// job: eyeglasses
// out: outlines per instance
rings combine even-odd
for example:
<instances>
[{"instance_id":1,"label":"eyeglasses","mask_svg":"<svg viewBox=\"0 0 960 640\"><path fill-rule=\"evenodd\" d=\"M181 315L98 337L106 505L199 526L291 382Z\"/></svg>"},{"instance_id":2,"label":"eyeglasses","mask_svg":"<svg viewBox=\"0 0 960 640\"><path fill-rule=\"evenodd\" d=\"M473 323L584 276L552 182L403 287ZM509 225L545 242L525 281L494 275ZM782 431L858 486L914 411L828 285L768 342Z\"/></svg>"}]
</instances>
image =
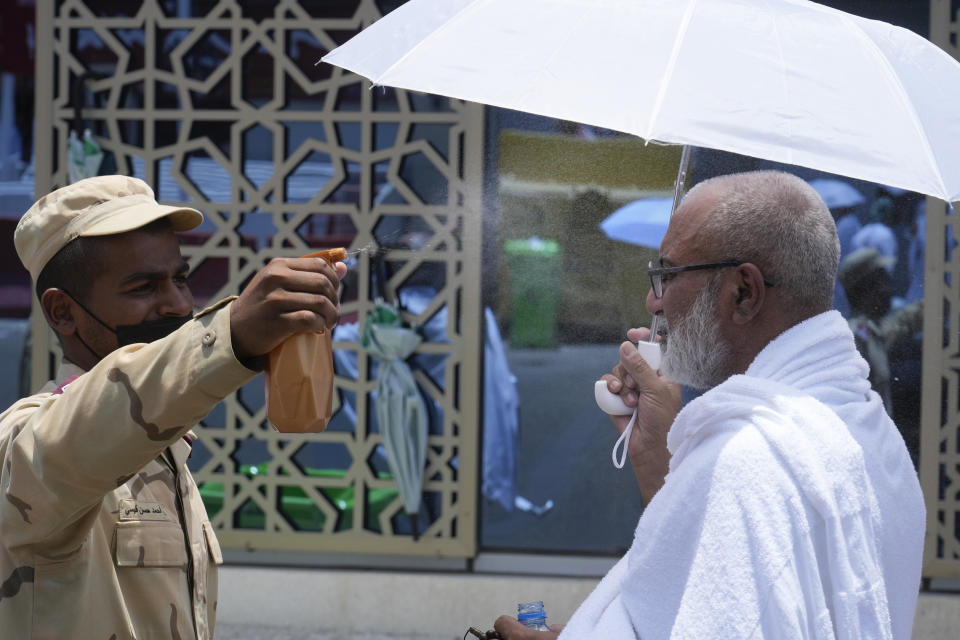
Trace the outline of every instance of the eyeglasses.
<instances>
[{"instance_id":1,"label":"eyeglasses","mask_svg":"<svg viewBox=\"0 0 960 640\"><path fill-rule=\"evenodd\" d=\"M736 261L725 261L675 267L661 267L652 261L648 263L648 273L655 298L660 299L663 294L663 282L676 274L687 271L733 267L740 266L744 262ZM770 287L775 286L764 278L764 284Z\"/></svg>"}]
</instances>

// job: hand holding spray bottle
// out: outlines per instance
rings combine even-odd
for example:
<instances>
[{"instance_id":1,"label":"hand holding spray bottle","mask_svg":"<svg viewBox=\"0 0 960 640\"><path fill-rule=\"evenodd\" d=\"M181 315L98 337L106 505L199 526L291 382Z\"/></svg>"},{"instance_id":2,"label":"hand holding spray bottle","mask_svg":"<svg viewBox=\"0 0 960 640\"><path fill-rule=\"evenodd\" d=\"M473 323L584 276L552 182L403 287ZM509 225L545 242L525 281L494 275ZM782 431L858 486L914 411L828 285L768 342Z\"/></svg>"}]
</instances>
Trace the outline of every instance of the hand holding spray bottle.
<instances>
[{"instance_id":1,"label":"hand holding spray bottle","mask_svg":"<svg viewBox=\"0 0 960 640\"><path fill-rule=\"evenodd\" d=\"M265 374L267 421L278 431L285 433L319 432L325 429L332 415L334 374L331 331L322 330L318 332L294 334L269 353ZM309 254L303 257L319 257L331 265L346 258L346 251L342 247Z\"/></svg>"}]
</instances>

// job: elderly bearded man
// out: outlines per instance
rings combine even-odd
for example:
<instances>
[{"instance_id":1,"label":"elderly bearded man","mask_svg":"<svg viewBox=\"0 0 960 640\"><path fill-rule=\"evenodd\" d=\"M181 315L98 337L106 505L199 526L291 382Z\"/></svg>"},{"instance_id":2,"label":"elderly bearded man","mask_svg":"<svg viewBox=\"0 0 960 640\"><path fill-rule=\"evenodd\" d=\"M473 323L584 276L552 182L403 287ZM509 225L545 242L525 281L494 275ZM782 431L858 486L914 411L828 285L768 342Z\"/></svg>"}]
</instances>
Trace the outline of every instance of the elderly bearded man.
<instances>
[{"instance_id":1,"label":"elderly bearded man","mask_svg":"<svg viewBox=\"0 0 960 640\"><path fill-rule=\"evenodd\" d=\"M902 439L869 382L867 364L858 353L847 322L831 307L839 250L835 224L820 197L804 181L782 172L756 172L711 178L692 189L674 215L661 245L659 262L649 265L652 289L647 298L648 310L665 318L669 328L663 347L662 379L652 372L629 342L620 346L620 362L608 377L608 388L639 409L629 454L646 505L630 549L574 614L560 639L641 639L910 638L919 587L925 512L918 480ZM556 637L556 633L525 630L505 615L494 626L509 639ZM666 379L709 391L680 410L678 388ZM646 338L645 329L629 331L630 340ZM621 432L628 419L614 419Z\"/></svg>"}]
</instances>

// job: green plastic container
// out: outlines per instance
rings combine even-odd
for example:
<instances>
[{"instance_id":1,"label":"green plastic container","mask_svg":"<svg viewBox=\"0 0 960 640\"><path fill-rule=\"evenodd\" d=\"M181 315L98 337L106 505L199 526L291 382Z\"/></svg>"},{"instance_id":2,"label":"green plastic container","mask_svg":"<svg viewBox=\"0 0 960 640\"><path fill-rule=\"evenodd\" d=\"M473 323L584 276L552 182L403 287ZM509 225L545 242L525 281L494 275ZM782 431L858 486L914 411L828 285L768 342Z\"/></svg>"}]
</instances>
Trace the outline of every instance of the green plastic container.
<instances>
[{"instance_id":1,"label":"green plastic container","mask_svg":"<svg viewBox=\"0 0 960 640\"><path fill-rule=\"evenodd\" d=\"M557 313L560 301L562 268L560 247L556 241L535 238L506 240L505 248L512 292L513 314L509 338L510 346L519 347L549 348L555 346L557 335Z\"/></svg>"}]
</instances>

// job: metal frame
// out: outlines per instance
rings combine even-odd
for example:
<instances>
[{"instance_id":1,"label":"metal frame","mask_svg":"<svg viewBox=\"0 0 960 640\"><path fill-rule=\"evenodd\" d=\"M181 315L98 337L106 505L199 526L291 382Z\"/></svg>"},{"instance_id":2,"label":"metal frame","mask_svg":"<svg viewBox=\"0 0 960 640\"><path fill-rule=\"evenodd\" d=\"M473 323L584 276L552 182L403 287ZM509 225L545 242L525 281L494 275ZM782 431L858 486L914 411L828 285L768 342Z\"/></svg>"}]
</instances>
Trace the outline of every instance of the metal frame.
<instances>
[{"instance_id":1,"label":"metal frame","mask_svg":"<svg viewBox=\"0 0 960 640\"><path fill-rule=\"evenodd\" d=\"M411 215L424 217L442 246L418 252L389 251L385 258L406 263L385 289L394 296L403 279L426 260L445 263L448 281L428 310L449 309L448 342L423 344L419 352L447 355L446 377L441 386L419 372L418 379L427 394L444 409L443 433L431 437L427 491L439 492L442 511L419 541L390 532L392 515L401 508L397 499L387 510L382 534L363 529L366 490L390 484L374 477L366 461L380 438L368 430L368 393L373 387L368 360L360 354L358 380L337 379L338 388L357 394L357 430L297 437L303 442L340 442L354 460L343 479L318 481L279 475L279 467L292 468L290 439L263 429L263 408L251 410L233 396L225 402L223 425L200 427L201 437L215 445L210 460L196 475L200 482L223 482L228 488L224 509L214 518L224 547L279 553L295 551L364 553L471 558L476 551L478 431L480 408L480 246L483 128L481 107L450 101L431 111L410 108L409 95L398 93L399 112L376 110L369 85L363 81L358 111L338 110L336 92L360 79L339 72L319 82L289 60L284 35L293 31L306 32L330 49L335 43L331 32L356 30L380 17L374 1L362 0L351 18L316 18L291 0L279 0L271 19L245 19L240 0L222 0L203 18L166 17L154 0L144 0L133 17L96 17L88 8L97 0L37 0L36 146L36 163L37 196L66 183L66 139L72 117L69 81L86 67L71 49L71 35L79 30L95 32L118 56L112 76L90 83L89 90L107 95L107 104L86 114L109 133L100 141L121 159L119 171L129 170L128 156L145 158L144 177L156 187L161 179L156 161L173 159L174 178L186 195L181 202L206 210L218 228L204 245L185 248L192 268L217 257L228 260L228 276L221 293L233 292L268 257L296 254L306 248L296 225L316 214L348 215L357 231L353 247L376 246L375 225L386 216ZM957 328L960 324L960 269L954 253L939 252L954 221L942 202L931 198L928 202L920 476L929 513L923 575L930 577L960 577L960 499L952 488L960 481L960 366ZM158 70L155 47L146 48L142 68L126 69L131 54L113 34L114 29L142 29L151 45L159 30L182 29L188 34L176 50L180 55L212 31L227 34L233 50L205 80L185 76L182 65ZM187 126L174 146L156 147L153 123L173 119L183 122L212 121L230 122L232 149L242 148L244 130L259 125L274 133L275 174L261 185L244 175L242 154L227 154L203 139L191 138ZM360 194L353 206L331 205L326 199L345 177L343 169L306 203L286 203L277 197L287 176L314 150L360 166ZM296 532L275 508L278 486L298 485L333 522L338 510L321 492L336 485L352 487L361 513L346 531ZM255 106L242 98L243 56L261 46L274 56L275 99ZM400 165L409 154L421 154L448 180L447 201L439 205L425 204L400 176ZM191 180L183 159L200 149L213 159L231 176L231 198L213 202ZM240 242L236 221L253 208L272 213L288 248L251 249ZM247 437L262 439L275 457L268 473L254 479L235 471L229 455ZM36 388L50 376L57 350L38 307L33 312L32 386ZM949 0L931 0L931 40L960 60L960 48L950 40L960 27ZM279 141L286 121L313 122L326 138L288 154ZM189 109L192 92L204 93L228 77L234 101L228 110ZM416 124L449 125L450 147L446 157L426 142L406 140ZM370 254L358 256L359 298L343 308L362 317L372 304ZM308 95L327 95L321 109L282 109L287 74ZM377 179L374 164L387 164L387 178L402 194L406 204L378 205L371 195ZM266 513L265 530L235 529L231 516L249 500ZM183 104L174 110L155 107L156 85L145 78L175 86ZM400 145L374 147L373 127L378 123L396 123ZM337 123L362 127L360 149L338 146ZM122 87L143 81L143 107L122 105ZM145 122L142 145L124 144L121 130L132 122ZM337 343L337 348L359 352L358 343Z\"/></svg>"},{"instance_id":2,"label":"metal frame","mask_svg":"<svg viewBox=\"0 0 960 640\"><path fill-rule=\"evenodd\" d=\"M927 510L927 523L923 572L925 577L960 577L960 539L957 528L960 511L960 499L950 487L960 481L960 415L957 404L960 393L960 363L957 359L960 334L957 329L960 318L960 294L955 285L960 282L960 270L957 259L944 258L945 251L934 248L944 247L948 228L953 226L953 216L948 216L946 203L930 197L927 202L925 274L924 278L924 330L922 366L921 411L920 477ZM947 285L948 277L954 286Z\"/></svg>"},{"instance_id":3,"label":"metal frame","mask_svg":"<svg viewBox=\"0 0 960 640\"><path fill-rule=\"evenodd\" d=\"M377 476L370 459L382 437L372 429L370 393L375 387L370 361L356 341L336 342L335 349L356 354L357 378L337 376L337 390L355 396L356 428L293 436L278 434L267 427L262 403L235 394L225 400L214 425L209 417L197 430L210 456L194 474L199 484L216 483L224 486L223 506L212 518L223 547L241 550L335 552L466 558L476 552L481 363L480 249L483 130L481 106L396 92L395 106L384 109L366 81L337 69L329 71L296 63L290 55L294 36L328 50L381 16L374 0L359 0L354 16L331 18L313 16L293 0L278 0L268 16L247 16L248 6L239 0L220 0L202 17L166 16L157 0L143 0L128 17L95 15L97 0L37 0L37 194L67 183L66 140L73 116L70 85L92 66L75 46L78 35L99 40L111 54L85 89L102 103L84 112L105 151L114 152L119 173L140 173L163 201L202 209L214 228L202 244L183 247L194 272L208 262L226 264L226 275L215 296L234 294L259 267L273 257L299 255L310 250L300 229L318 216L348 218L355 232L351 247L357 250L357 298L343 304L343 314L363 319L374 304L371 279L376 255L396 267L379 292L394 301L407 280L425 263L441 264L446 280L422 314L402 314L415 326L446 310L446 340L422 343L416 354L445 356L444 379L436 381L418 369L414 374L428 403L438 407L443 416L429 438L424 492L432 495L434 510L418 539L396 531L401 501L393 498L372 528L367 521L370 491L392 487L392 481ZM297 460L296 451L312 442L343 447L351 461L338 478L310 478ZM418 250L383 249L376 226L394 216L411 216L431 232L428 245ZM307 199L289 200L289 180L314 153L327 157L334 174ZM36 306L33 315L33 388L49 378L57 349ZM282 512L283 488L296 488L324 519L319 531L302 531ZM247 133L255 128L272 139L269 178L252 178L246 152ZM411 184L403 165L412 159L429 165L444 187L442 197L425 201ZM192 49L215 38L227 45L206 78L190 73L186 61ZM253 212L270 215L277 230L268 246L252 247L241 236L245 219ZM252 437L272 455L265 474L241 473L234 454ZM264 99L251 99L244 87L260 78L246 66L252 54L271 59L272 89ZM215 198L190 167L200 157L229 181L229 196ZM290 123L312 123L317 135L288 150ZM352 524L344 526L344 511L328 491L351 488L354 505ZM199 108L196 100L228 85L229 107ZM263 514L262 528L240 528L237 514L252 507ZM416 134L418 128L444 129L446 152ZM229 126L229 145L217 145L203 129ZM389 146L377 138L377 125L395 126L396 138ZM143 45L134 52L119 35L136 31ZM156 133L162 125L178 132L172 145ZM396 197L378 202L374 192L388 184ZM356 183L352 197L338 197L350 178ZM358 140L345 141L344 129L360 129ZM346 105L341 96L350 90L357 99ZM164 43L173 33L177 36L169 51ZM170 199L171 184L182 197Z\"/></svg>"},{"instance_id":4,"label":"metal frame","mask_svg":"<svg viewBox=\"0 0 960 640\"><path fill-rule=\"evenodd\" d=\"M935 198L927 198L924 287L924 335L922 363L920 477L927 509L927 525L923 575L932 578L960 578L960 494L956 491L960 483L960 355L960 257L956 249L945 251L947 237L959 238L955 213L950 213L945 203ZM950 0L930 0L930 40L959 60L960 48L953 40L960 26Z\"/></svg>"}]
</instances>

